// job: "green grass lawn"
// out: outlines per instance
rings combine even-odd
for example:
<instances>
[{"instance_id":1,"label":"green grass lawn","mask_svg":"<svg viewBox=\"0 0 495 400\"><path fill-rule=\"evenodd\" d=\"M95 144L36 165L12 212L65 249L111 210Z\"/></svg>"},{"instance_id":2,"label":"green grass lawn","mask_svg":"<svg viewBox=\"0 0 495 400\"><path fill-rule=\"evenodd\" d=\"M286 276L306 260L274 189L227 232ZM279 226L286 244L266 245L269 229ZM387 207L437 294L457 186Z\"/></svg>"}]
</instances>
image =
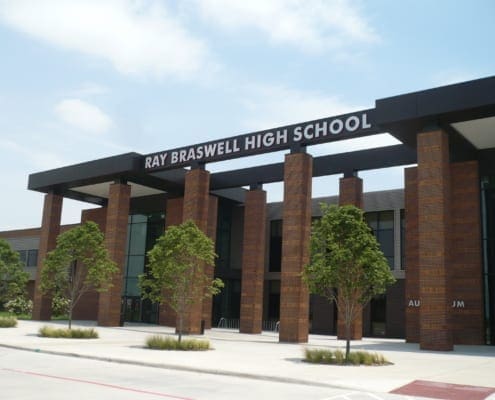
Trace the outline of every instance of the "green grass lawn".
<instances>
[{"instance_id":1,"label":"green grass lawn","mask_svg":"<svg viewBox=\"0 0 495 400\"><path fill-rule=\"evenodd\" d=\"M31 315L29 314L21 314L17 315L13 313L11 313L4 311L0 311L0 316L4 317L13 316L17 317L18 320L31 320Z\"/></svg>"}]
</instances>

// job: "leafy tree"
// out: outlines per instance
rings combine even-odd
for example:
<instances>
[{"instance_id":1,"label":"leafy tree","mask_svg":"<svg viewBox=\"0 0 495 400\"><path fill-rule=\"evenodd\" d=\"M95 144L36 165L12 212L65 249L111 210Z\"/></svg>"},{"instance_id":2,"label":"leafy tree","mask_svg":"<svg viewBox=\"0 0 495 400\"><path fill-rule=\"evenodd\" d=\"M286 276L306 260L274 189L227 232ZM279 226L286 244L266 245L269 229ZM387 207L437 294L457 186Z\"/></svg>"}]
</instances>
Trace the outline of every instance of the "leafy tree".
<instances>
[{"instance_id":1,"label":"leafy tree","mask_svg":"<svg viewBox=\"0 0 495 400\"><path fill-rule=\"evenodd\" d=\"M346 344L346 359L348 359L350 348L351 325L357 316L358 311L370 301L373 297L386 291L387 286L395 282L386 259L383 254L376 239L364 219L363 211L355 206L340 206L322 204L321 208L323 213L322 218L313 223L311 239L311 263L305 267L304 278L311 292L325 297L331 301L335 301L340 314L344 317Z\"/></svg>"},{"instance_id":2,"label":"leafy tree","mask_svg":"<svg viewBox=\"0 0 495 400\"><path fill-rule=\"evenodd\" d=\"M16 297L25 295L26 287L29 278L29 274L25 272L23 264L17 251L12 250L8 242L3 239L0 239L0 306L3 306L7 301L15 299Z\"/></svg>"},{"instance_id":3,"label":"leafy tree","mask_svg":"<svg viewBox=\"0 0 495 400\"><path fill-rule=\"evenodd\" d=\"M44 294L50 294L55 297L61 297L69 300L68 310L69 322L69 329L71 328L72 316L74 308L83 295L89 291L94 290L101 292L107 291L111 286L111 278L118 270L115 264L109 257L108 252L104 244L104 236L96 223L89 221L58 235L56 249L47 254L41 274L41 289Z\"/></svg>"},{"instance_id":4,"label":"leafy tree","mask_svg":"<svg viewBox=\"0 0 495 400\"><path fill-rule=\"evenodd\" d=\"M158 240L153 248L148 252L149 260L149 270L147 275L141 275L139 283L142 290L142 297L158 303L167 303L177 314L179 320L178 333L178 342L182 339L184 317L190 306L200 299L218 294L224 283L219 279L212 280L205 274L205 265L213 265L215 256L213 241L198 228L193 221L189 220L177 226L170 226Z\"/></svg>"}]
</instances>

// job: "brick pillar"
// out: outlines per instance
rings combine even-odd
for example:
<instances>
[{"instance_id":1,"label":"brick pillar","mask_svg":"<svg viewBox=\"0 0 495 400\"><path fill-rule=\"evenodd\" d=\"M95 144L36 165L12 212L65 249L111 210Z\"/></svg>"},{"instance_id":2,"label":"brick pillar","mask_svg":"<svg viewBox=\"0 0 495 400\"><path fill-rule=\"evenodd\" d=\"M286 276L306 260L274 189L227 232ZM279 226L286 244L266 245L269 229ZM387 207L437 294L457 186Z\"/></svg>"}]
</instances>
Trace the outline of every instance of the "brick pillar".
<instances>
[{"instance_id":1,"label":"brick pillar","mask_svg":"<svg viewBox=\"0 0 495 400\"><path fill-rule=\"evenodd\" d=\"M418 194L417 167L413 167L404 169L405 179L405 299L406 303L405 318L405 338L407 342L416 343L420 342L419 327L420 299L419 288L419 274L418 231Z\"/></svg>"},{"instance_id":2,"label":"brick pillar","mask_svg":"<svg viewBox=\"0 0 495 400\"><path fill-rule=\"evenodd\" d=\"M60 225L63 200L61 196L51 193L45 195L39 246L37 271L35 283L34 298L34 303L32 317L33 320L51 320L52 308L51 304L52 300L51 296L45 296L41 293L40 286L41 271L43 267L43 262L48 252L52 250L56 247L56 240L60 232Z\"/></svg>"},{"instance_id":3,"label":"brick pillar","mask_svg":"<svg viewBox=\"0 0 495 400\"><path fill-rule=\"evenodd\" d=\"M167 199L166 209L165 228L166 229L170 226L176 226L182 224L183 204L183 197L179 198L171 198ZM167 303L164 303L159 306L159 324L161 325L175 327L176 325L176 320L177 316L175 312ZM163 296L168 296L165 292Z\"/></svg>"},{"instance_id":4,"label":"brick pillar","mask_svg":"<svg viewBox=\"0 0 495 400\"><path fill-rule=\"evenodd\" d=\"M303 267L309 263L309 245L311 225L311 196L312 174L312 157L304 152L285 155L284 174L283 238L282 242L281 290L280 297L280 323L279 342L307 342L309 325L309 293L306 285L302 280Z\"/></svg>"},{"instance_id":5,"label":"brick pillar","mask_svg":"<svg viewBox=\"0 0 495 400\"><path fill-rule=\"evenodd\" d=\"M119 270L114 276L112 282L113 286L106 292L100 293L99 298L98 324L102 326L117 326L121 325L121 301L122 283L124 272L129 209L131 188L129 185L121 183L110 184L106 222L105 241L111 259L116 263Z\"/></svg>"},{"instance_id":6,"label":"brick pillar","mask_svg":"<svg viewBox=\"0 0 495 400\"><path fill-rule=\"evenodd\" d=\"M183 219L184 221L193 220L199 228L206 234L208 234L208 214L209 192L209 186L210 176L209 172L199 168L190 170L186 173L185 180ZM188 310L185 314L183 324L183 333L196 334L201 333L201 322L203 315L202 299L198 298L194 303L190 305Z\"/></svg>"},{"instance_id":7,"label":"brick pillar","mask_svg":"<svg viewBox=\"0 0 495 400\"><path fill-rule=\"evenodd\" d=\"M423 132L417 135L418 177L418 227L419 249L420 315L420 348L427 350L439 350L444 351L453 349L453 337L451 328L449 304L450 296L447 269L449 265L450 193L449 147L447 134L442 131Z\"/></svg>"},{"instance_id":8,"label":"brick pillar","mask_svg":"<svg viewBox=\"0 0 495 400\"><path fill-rule=\"evenodd\" d=\"M339 206L348 205L353 205L359 208L363 209L363 183L362 179L356 176L352 176L348 177L344 177L339 179ZM361 340L363 331L363 311L361 307L356 313L356 316L351 325L351 340ZM338 339L346 339L345 328L345 322L343 314L343 310L338 309L337 330L337 335Z\"/></svg>"},{"instance_id":9,"label":"brick pillar","mask_svg":"<svg viewBox=\"0 0 495 400\"><path fill-rule=\"evenodd\" d=\"M93 290L83 294L73 311L73 319L78 320L97 320L98 312L99 293ZM98 208L83 210L81 214L81 223L84 223L91 220L97 224L102 232L105 232L107 210L106 206Z\"/></svg>"},{"instance_id":10,"label":"brick pillar","mask_svg":"<svg viewBox=\"0 0 495 400\"><path fill-rule=\"evenodd\" d=\"M264 273L266 238L266 191L258 189L247 192L244 208L244 226L243 241L242 264L242 282L241 297L240 320L240 332L257 334L262 332L263 296Z\"/></svg>"},{"instance_id":11,"label":"brick pillar","mask_svg":"<svg viewBox=\"0 0 495 400\"><path fill-rule=\"evenodd\" d=\"M450 261L449 269L451 289L451 296L448 301L452 319L453 339L455 344L479 345L484 344L484 316L483 309L484 305L483 292L481 245L480 189L480 184L477 160L468 162L454 163L450 165L451 181L451 245L450 250L452 255Z\"/></svg>"},{"instance_id":12,"label":"brick pillar","mask_svg":"<svg viewBox=\"0 0 495 400\"><path fill-rule=\"evenodd\" d=\"M218 207L218 197L210 195L208 205L208 217L207 234L210 239L215 243L216 239L217 229ZM203 306L202 319L205 323L204 328L207 329L211 329L212 315L213 299L210 295L210 297L203 298ZM206 266L205 271L210 280L214 280L214 266Z\"/></svg>"}]
</instances>

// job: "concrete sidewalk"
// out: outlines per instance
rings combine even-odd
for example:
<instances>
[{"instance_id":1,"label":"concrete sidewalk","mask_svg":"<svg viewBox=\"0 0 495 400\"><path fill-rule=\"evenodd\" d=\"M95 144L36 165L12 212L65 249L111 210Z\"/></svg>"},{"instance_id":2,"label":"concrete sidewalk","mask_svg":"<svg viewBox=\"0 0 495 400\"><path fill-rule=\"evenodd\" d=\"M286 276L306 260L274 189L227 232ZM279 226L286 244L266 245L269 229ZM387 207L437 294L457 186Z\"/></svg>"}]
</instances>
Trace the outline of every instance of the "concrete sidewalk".
<instances>
[{"instance_id":1,"label":"concrete sidewalk","mask_svg":"<svg viewBox=\"0 0 495 400\"><path fill-rule=\"evenodd\" d=\"M386 393L417 380L489 387L495 387L495 346L456 346L453 352L436 352L420 351L417 344L406 344L403 340L367 338L352 343L351 350L362 349L383 354L393 365L379 367L315 365L302 362L304 348L344 348L345 342L339 341L333 336L310 335L308 344L287 344L278 342L278 334L270 332L254 335L241 334L231 330L217 329L207 330L203 337L209 339L215 350L204 352L181 352L157 351L144 348L145 339L152 334L174 334L173 328L152 325L132 324L115 328L96 327L101 338L85 340L40 338L37 333L42 325L65 326L67 321L40 322L36 321L19 321L18 328L0 329L0 345L20 349L125 363L270 380ZM76 321L73 326L94 326L94 322Z\"/></svg>"}]
</instances>

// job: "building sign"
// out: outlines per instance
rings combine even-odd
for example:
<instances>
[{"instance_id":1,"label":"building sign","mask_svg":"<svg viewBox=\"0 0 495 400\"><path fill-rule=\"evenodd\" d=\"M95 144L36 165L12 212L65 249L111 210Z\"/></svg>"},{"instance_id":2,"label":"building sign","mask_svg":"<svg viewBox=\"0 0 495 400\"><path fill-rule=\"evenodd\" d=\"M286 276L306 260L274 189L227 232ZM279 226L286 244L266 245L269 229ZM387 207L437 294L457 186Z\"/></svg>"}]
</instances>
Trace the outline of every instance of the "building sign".
<instances>
[{"instance_id":1,"label":"building sign","mask_svg":"<svg viewBox=\"0 0 495 400\"><path fill-rule=\"evenodd\" d=\"M238 136L160 152L150 154L143 157L144 169L148 171L152 171L182 167L198 163L214 162L287 149L299 146L305 146L369 135L377 133L378 129L374 123L374 109L316 120Z\"/></svg>"},{"instance_id":2,"label":"building sign","mask_svg":"<svg viewBox=\"0 0 495 400\"><path fill-rule=\"evenodd\" d=\"M465 304L464 300L462 300L454 299L451 304L451 308L465 308ZM421 303L421 301L417 299L410 299L408 302L408 307L416 307L414 308L420 307Z\"/></svg>"}]
</instances>

